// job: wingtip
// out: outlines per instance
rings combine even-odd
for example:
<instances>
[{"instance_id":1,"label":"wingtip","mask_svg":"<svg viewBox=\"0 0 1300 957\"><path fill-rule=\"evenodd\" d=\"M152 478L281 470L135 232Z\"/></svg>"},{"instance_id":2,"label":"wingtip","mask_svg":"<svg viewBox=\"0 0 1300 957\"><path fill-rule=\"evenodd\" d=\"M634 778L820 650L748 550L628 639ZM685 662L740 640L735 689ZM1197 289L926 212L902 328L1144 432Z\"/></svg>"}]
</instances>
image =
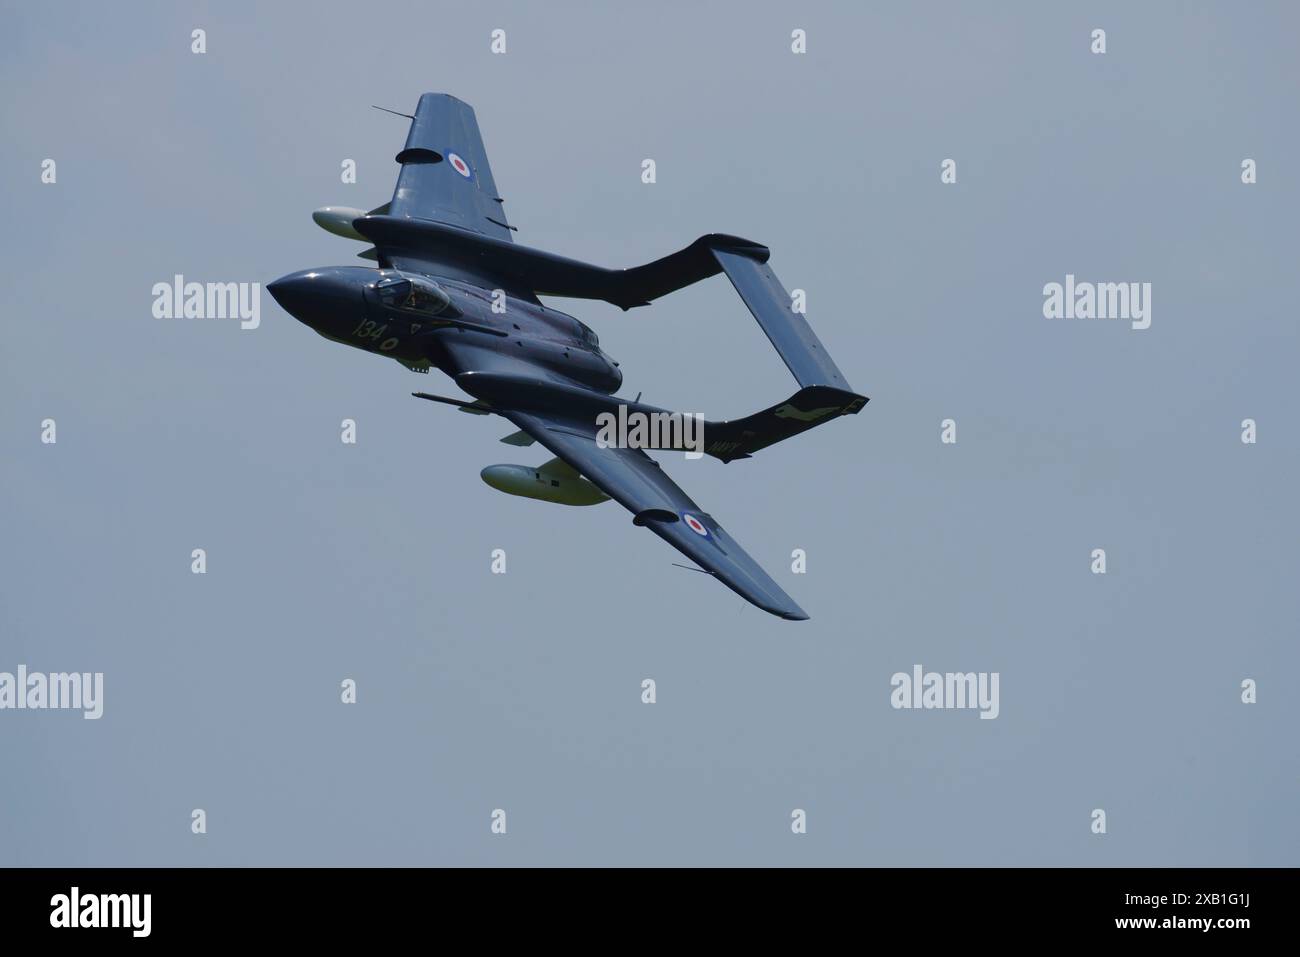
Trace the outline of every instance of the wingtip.
<instances>
[{"instance_id":1,"label":"wingtip","mask_svg":"<svg viewBox=\"0 0 1300 957\"><path fill-rule=\"evenodd\" d=\"M747 598L750 602L763 611L785 620L794 621L809 620L810 616L790 598L783 594L784 601L779 601L773 596L766 596L766 601L760 601L753 598Z\"/></svg>"}]
</instances>

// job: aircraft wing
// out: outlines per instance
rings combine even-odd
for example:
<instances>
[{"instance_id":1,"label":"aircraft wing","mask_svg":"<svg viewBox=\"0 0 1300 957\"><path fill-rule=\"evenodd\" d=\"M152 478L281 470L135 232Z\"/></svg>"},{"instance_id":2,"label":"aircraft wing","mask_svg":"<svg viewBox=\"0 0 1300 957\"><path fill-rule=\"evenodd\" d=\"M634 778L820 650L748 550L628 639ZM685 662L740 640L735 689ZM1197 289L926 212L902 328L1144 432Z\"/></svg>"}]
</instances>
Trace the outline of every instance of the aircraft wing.
<instances>
[{"instance_id":1,"label":"aircraft wing","mask_svg":"<svg viewBox=\"0 0 1300 957\"><path fill-rule=\"evenodd\" d=\"M494 239L512 242L512 229L507 222L495 184L474 111L469 105L447 94L427 93L420 97L404 149L396 156L401 168L389 211L390 216L402 219L431 220L469 230Z\"/></svg>"},{"instance_id":2,"label":"aircraft wing","mask_svg":"<svg viewBox=\"0 0 1300 957\"><path fill-rule=\"evenodd\" d=\"M597 445L594 419L581 419L531 411L501 410L503 415L635 515L634 524L645 526L748 601L770 613L789 620L803 620L809 617L709 514L705 513L642 449L602 448Z\"/></svg>"}]
</instances>

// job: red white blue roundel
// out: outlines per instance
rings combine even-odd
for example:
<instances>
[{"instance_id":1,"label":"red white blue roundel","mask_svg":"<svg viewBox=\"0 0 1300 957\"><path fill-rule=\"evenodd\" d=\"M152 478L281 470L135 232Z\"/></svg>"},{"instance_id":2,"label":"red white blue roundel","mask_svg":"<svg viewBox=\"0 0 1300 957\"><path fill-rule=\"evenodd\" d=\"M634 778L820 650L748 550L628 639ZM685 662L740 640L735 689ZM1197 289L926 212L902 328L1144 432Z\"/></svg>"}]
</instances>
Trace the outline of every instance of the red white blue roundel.
<instances>
[{"instance_id":1,"label":"red white blue roundel","mask_svg":"<svg viewBox=\"0 0 1300 957\"><path fill-rule=\"evenodd\" d=\"M467 163L457 154L453 152L448 152L448 161L456 172L466 179L472 179L472 173Z\"/></svg>"},{"instance_id":2,"label":"red white blue roundel","mask_svg":"<svg viewBox=\"0 0 1300 957\"><path fill-rule=\"evenodd\" d=\"M709 533L701 520L691 513L683 512L683 518L687 526L696 533L704 537L709 537Z\"/></svg>"}]
</instances>

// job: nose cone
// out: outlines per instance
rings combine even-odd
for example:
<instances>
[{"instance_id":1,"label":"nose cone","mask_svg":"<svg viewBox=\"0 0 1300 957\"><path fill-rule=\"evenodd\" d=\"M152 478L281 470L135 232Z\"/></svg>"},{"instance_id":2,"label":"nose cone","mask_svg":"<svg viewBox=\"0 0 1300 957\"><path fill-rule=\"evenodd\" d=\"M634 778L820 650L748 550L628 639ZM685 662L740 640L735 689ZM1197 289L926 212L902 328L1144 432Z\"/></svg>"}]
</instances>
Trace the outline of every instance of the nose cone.
<instances>
[{"instance_id":1,"label":"nose cone","mask_svg":"<svg viewBox=\"0 0 1300 957\"><path fill-rule=\"evenodd\" d=\"M330 284L325 274L315 270L305 270L286 275L267 285L267 290L283 309L301 321L307 321L313 313L322 309L329 298Z\"/></svg>"}]
</instances>

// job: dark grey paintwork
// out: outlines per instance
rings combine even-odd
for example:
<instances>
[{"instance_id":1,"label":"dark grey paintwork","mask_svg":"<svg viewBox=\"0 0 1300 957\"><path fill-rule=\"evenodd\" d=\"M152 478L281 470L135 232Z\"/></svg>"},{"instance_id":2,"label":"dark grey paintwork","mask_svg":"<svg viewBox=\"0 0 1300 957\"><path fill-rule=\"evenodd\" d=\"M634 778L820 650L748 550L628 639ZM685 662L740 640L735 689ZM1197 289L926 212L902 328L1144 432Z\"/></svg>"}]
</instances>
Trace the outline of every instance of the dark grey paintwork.
<instances>
[{"instance_id":1,"label":"dark grey paintwork","mask_svg":"<svg viewBox=\"0 0 1300 957\"><path fill-rule=\"evenodd\" d=\"M266 287L288 313L329 339L392 358L419 372L437 368L453 378L473 400L418 396L504 417L630 511L633 517L754 605L792 621L808 617L768 574L641 449L597 447L597 415L623 407L649 413L668 411L613 395L623 380L618 364L602 351L595 333L576 319L542 304L538 295L601 299L630 309L724 270L800 384L800 390L784 402L743 419L704 425L705 453L727 462L742 457L841 415L859 412L867 398L853 393L802 315L792 312L789 297L767 264L768 249L754 242L721 234L709 235L660 260L627 270L606 269L515 244L496 187L472 108L445 93L421 96L404 148L396 157L401 169L391 203L352 222L357 232L375 244L360 255L378 260L379 268L336 266L290 273Z\"/></svg>"}]
</instances>

